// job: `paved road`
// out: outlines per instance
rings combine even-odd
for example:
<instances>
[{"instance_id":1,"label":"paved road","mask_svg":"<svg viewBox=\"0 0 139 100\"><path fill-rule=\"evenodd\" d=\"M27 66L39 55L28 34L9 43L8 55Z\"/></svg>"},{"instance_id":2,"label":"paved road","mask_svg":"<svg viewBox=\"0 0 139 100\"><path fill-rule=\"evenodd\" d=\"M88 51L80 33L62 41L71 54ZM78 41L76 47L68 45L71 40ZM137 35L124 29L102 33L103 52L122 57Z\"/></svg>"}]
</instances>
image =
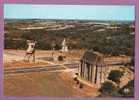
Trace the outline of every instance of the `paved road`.
<instances>
[{"instance_id":1,"label":"paved road","mask_svg":"<svg viewBox=\"0 0 139 100\"><path fill-rule=\"evenodd\" d=\"M72 63L64 64L60 64L56 65L55 63L50 61L45 61L48 60L49 57L48 56L46 60L46 56L44 60L44 58L42 59L37 58L37 60L42 62L46 62L52 65L46 66L47 65L42 66L38 66L25 68L18 68L4 69L4 74L10 74L23 73L36 72L40 72L45 71L49 72L64 71L71 71L78 68L79 64L79 63ZM13 59L18 61L18 60L20 61L24 59L19 55L9 52L7 52L4 54L4 58L9 61L13 60ZM127 63L130 61L125 62L119 61L106 61L105 64L106 62L106 66L114 65L118 65ZM74 62L76 61L79 62L76 60L78 59L74 60Z\"/></svg>"},{"instance_id":2,"label":"paved road","mask_svg":"<svg viewBox=\"0 0 139 100\"><path fill-rule=\"evenodd\" d=\"M75 69L78 69L79 64L77 63L73 64L65 64L61 65L63 64L59 65L55 65L43 66L30 67L26 68L28 67L24 68L10 68L4 69L4 74L14 74L23 73L36 72L40 72L44 71L51 72L63 71L67 71L67 70L71 71Z\"/></svg>"}]
</instances>

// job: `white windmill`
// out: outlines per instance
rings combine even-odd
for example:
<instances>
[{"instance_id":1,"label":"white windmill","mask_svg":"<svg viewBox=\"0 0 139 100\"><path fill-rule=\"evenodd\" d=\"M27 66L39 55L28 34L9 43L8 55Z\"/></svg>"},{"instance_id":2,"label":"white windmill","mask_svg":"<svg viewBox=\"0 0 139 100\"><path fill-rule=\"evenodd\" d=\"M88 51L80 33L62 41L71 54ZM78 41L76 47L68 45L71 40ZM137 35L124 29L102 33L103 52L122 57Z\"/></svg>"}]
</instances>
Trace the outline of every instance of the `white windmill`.
<instances>
[{"instance_id":1,"label":"white windmill","mask_svg":"<svg viewBox=\"0 0 139 100\"><path fill-rule=\"evenodd\" d=\"M62 52L67 52L68 51L68 47L66 43L66 40L65 37L62 43Z\"/></svg>"}]
</instances>

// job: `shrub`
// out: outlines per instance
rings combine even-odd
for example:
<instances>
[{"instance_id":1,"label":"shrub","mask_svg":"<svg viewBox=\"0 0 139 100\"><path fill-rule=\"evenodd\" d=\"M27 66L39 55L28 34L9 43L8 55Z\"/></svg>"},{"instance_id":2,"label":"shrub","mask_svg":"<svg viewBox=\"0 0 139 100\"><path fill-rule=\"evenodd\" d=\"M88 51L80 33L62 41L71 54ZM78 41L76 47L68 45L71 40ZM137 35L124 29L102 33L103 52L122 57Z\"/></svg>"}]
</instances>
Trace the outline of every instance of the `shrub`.
<instances>
[{"instance_id":1,"label":"shrub","mask_svg":"<svg viewBox=\"0 0 139 100\"><path fill-rule=\"evenodd\" d=\"M83 83L80 83L79 88L82 89L84 85Z\"/></svg>"},{"instance_id":2,"label":"shrub","mask_svg":"<svg viewBox=\"0 0 139 100\"><path fill-rule=\"evenodd\" d=\"M58 59L58 61L63 61L63 56L59 56Z\"/></svg>"},{"instance_id":3,"label":"shrub","mask_svg":"<svg viewBox=\"0 0 139 100\"><path fill-rule=\"evenodd\" d=\"M121 76L122 78L123 73L121 71L117 70L112 70L109 75L108 78L108 79L113 81L117 83L117 85L120 81Z\"/></svg>"},{"instance_id":4,"label":"shrub","mask_svg":"<svg viewBox=\"0 0 139 100\"><path fill-rule=\"evenodd\" d=\"M106 81L106 82L102 84L101 88L98 90L101 92L100 96L120 96L120 94L116 91L118 91L118 87L116 86L111 82Z\"/></svg>"},{"instance_id":5,"label":"shrub","mask_svg":"<svg viewBox=\"0 0 139 100\"><path fill-rule=\"evenodd\" d=\"M126 85L122 88L119 90L119 92L122 96L123 97L134 97L134 80L130 80L132 81L129 81L127 85ZM128 89L130 91L126 92L124 91L124 89Z\"/></svg>"}]
</instances>

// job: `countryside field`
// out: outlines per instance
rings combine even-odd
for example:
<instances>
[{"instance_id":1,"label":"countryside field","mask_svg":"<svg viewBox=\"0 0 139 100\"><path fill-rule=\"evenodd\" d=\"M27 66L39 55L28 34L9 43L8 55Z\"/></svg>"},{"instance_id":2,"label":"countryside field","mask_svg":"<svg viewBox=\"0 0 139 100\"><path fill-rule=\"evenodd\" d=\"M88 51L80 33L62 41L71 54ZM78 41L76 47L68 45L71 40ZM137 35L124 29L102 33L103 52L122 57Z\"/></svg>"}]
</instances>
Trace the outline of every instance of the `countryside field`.
<instances>
[{"instance_id":1,"label":"countryside field","mask_svg":"<svg viewBox=\"0 0 139 100\"><path fill-rule=\"evenodd\" d=\"M86 97L91 97L98 96L100 93L96 85L91 85L91 86L85 83L86 84L83 89L80 89L78 84L73 80L74 73L78 72L78 67L72 68L74 66L64 66L63 64L68 63L78 62L79 61L74 61L80 59L81 54L79 54L79 50L74 50L69 54L71 55L65 54L68 58L66 59L71 59L66 62L50 61L43 59L43 57L50 57L51 51L44 50L40 50L36 51L36 62L27 62L23 61L23 59L25 52L24 50L4 50L4 73L5 71L4 78L4 94L7 96L40 96L59 97ZM120 79L124 81L121 82L121 87L127 84L129 80L135 79L134 78L134 73L130 70L128 68L124 68L124 66L109 66L109 70L115 70L115 69L123 71L127 73L128 74ZM130 60L130 58L125 56L126 57L116 57L112 56L110 57L106 57L105 60L106 62L111 63L115 61L119 61L126 62ZM10 70L24 68L38 68L36 67L41 67L46 69L48 70L39 70L27 72L23 71L23 70L16 73L16 72ZM49 70L49 69L58 64L62 64L61 66L55 67L56 69ZM69 58L73 56L74 54L74 60ZM80 49L80 53L84 52ZM55 51L55 54L58 54L57 51Z\"/></svg>"},{"instance_id":2,"label":"countryside field","mask_svg":"<svg viewBox=\"0 0 139 100\"><path fill-rule=\"evenodd\" d=\"M134 97L134 40L135 36L134 31L134 21L94 21L56 20L47 20L27 19L23 20L11 19L5 19L5 33L3 61L4 65L4 82L4 96L37 96L60 97L122 97ZM86 51L93 52L104 56L100 56L104 59L104 66L105 70L97 73L100 74L104 73L106 78L103 83L92 83L84 79L82 79L79 75L79 79L75 79L74 76L81 73L82 60L81 60L86 52ZM35 51L35 61L32 60L32 56L28 61L24 59L28 48L27 41L32 40L36 42ZM66 49L63 53L62 49L65 45L67 48L67 52ZM85 70L86 74L90 71ZM63 45L63 41L67 42ZM99 75L95 78L99 79ZM86 67L88 63L87 64L83 67ZM92 57L94 60L95 63L95 59ZM97 61L95 64L97 65Z\"/></svg>"}]
</instances>

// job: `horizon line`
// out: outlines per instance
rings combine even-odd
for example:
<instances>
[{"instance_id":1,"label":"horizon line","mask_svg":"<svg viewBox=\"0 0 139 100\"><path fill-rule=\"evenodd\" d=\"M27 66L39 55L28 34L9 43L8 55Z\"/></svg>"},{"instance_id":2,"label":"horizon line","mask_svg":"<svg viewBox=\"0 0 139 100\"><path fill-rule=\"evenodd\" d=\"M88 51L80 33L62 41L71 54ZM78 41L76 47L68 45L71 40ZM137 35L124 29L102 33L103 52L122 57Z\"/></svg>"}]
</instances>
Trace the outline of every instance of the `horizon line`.
<instances>
[{"instance_id":1,"label":"horizon line","mask_svg":"<svg viewBox=\"0 0 139 100\"><path fill-rule=\"evenodd\" d=\"M103 20L89 19L49 19L45 18L47 19L43 18L4 18L4 20L64 20L71 21L69 20L73 21L71 20L76 21L136 21L134 20Z\"/></svg>"}]
</instances>

